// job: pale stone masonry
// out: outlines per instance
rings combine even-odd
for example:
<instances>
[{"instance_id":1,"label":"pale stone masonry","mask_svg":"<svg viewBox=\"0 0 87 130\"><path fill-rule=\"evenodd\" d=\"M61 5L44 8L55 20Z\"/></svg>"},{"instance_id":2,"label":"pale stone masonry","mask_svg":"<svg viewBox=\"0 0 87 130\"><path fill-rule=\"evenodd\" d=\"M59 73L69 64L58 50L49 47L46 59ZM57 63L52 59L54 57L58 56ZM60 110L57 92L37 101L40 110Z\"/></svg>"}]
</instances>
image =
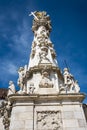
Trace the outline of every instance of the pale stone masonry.
<instances>
[{"instance_id":1,"label":"pale stone masonry","mask_svg":"<svg viewBox=\"0 0 87 130\"><path fill-rule=\"evenodd\" d=\"M83 93L80 93L80 88L78 84L77 80L75 80L73 75L70 73L68 68L64 68L64 72L62 73L58 65L56 58L56 53L53 46L52 42L50 38L51 27L51 23L49 15L47 15L45 11L40 12L36 11L31 13L30 15L33 15L34 19L33 20L32 30L34 34L34 38L32 43L31 52L29 63L30 64L23 66L25 67L20 67L18 71L19 77L17 82L20 88L20 90L16 92L14 83L11 81L9 82L8 93L8 99L6 103L4 103L3 115L4 119L4 126L5 130L87 130L87 125L82 105L82 101L84 100L85 96Z\"/></svg>"}]
</instances>

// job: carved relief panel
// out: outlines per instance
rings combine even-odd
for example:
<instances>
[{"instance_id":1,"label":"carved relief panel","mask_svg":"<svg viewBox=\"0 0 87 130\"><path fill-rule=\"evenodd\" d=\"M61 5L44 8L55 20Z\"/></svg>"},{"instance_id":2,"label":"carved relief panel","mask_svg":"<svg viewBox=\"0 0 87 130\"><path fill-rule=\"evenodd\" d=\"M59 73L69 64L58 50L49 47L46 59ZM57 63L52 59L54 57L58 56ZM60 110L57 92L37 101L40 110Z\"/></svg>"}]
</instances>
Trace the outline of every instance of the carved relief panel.
<instances>
[{"instance_id":1,"label":"carved relief panel","mask_svg":"<svg viewBox=\"0 0 87 130\"><path fill-rule=\"evenodd\" d=\"M62 130L62 121L61 118L62 120L61 116L61 112L59 111L38 111L37 114L37 130Z\"/></svg>"}]
</instances>

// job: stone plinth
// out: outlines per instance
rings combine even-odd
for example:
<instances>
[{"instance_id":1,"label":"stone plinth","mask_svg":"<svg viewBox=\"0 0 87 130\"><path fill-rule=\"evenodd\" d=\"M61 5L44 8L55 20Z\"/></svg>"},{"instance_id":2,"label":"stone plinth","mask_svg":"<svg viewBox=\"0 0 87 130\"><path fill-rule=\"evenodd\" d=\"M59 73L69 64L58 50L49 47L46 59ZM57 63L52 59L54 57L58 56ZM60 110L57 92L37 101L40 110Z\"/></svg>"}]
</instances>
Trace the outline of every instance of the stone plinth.
<instances>
[{"instance_id":1,"label":"stone plinth","mask_svg":"<svg viewBox=\"0 0 87 130\"><path fill-rule=\"evenodd\" d=\"M9 100L13 103L13 106L11 115L10 130L45 130L76 130L74 129L81 130L87 130L86 125L87 125L81 103L85 96L83 95L85 94L51 94L45 94L43 95L39 94L25 95L16 95L18 94L9 96Z\"/></svg>"}]
</instances>

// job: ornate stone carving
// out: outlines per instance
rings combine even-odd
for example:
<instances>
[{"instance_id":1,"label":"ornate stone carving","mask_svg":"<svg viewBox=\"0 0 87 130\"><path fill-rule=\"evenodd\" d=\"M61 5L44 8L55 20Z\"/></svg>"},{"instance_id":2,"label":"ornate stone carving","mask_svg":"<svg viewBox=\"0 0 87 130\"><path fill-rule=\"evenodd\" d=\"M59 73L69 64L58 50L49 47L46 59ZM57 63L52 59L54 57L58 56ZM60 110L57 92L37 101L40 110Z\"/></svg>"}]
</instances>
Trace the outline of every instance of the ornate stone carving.
<instances>
[{"instance_id":1,"label":"ornate stone carving","mask_svg":"<svg viewBox=\"0 0 87 130\"><path fill-rule=\"evenodd\" d=\"M27 94L33 94L35 87L34 88L34 83L30 83L30 85L27 89Z\"/></svg>"},{"instance_id":2,"label":"ornate stone carving","mask_svg":"<svg viewBox=\"0 0 87 130\"><path fill-rule=\"evenodd\" d=\"M8 93L7 96L12 95L10 94L15 94L16 90L15 92L15 86L13 82L14 81L9 81Z\"/></svg>"},{"instance_id":3,"label":"ornate stone carving","mask_svg":"<svg viewBox=\"0 0 87 130\"><path fill-rule=\"evenodd\" d=\"M5 130L9 130L10 122L10 121L11 107L12 109L11 104L8 100L8 103L7 101L3 101L2 103L2 107L0 109L0 115L3 119L3 123L4 127Z\"/></svg>"},{"instance_id":4,"label":"ornate stone carving","mask_svg":"<svg viewBox=\"0 0 87 130\"><path fill-rule=\"evenodd\" d=\"M66 93L66 87L62 84L60 84L59 87L59 92L62 93Z\"/></svg>"},{"instance_id":5,"label":"ornate stone carving","mask_svg":"<svg viewBox=\"0 0 87 130\"><path fill-rule=\"evenodd\" d=\"M47 30L51 31L51 23L50 18L48 15L47 16L45 11L40 12L38 11L34 11L36 12L31 12L30 16L31 15L35 16L34 17L32 29L33 31L37 30L38 27L42 25L46 27L47 29Z\"/></svg>"},{"instance_id":6,"label":"ornate stone carving","mask_svg":"<svg viewBox=\"0 0 87 130\"><path fill-rule=\"evenodd\" d=\"M34 48L36 44L37 45L41 47L42 46L48 46L49 40L49 36L48 38L49 34L47 29L46 31L46 28L44 26L40 26L37 30L36 32L35 30L34 42L33 46Z\"/></svg>"},{"instance_id":7,"label":"ornate stone carving","mask_svg":"<svg viewBox=\"0 0 87 130\"><path fill-rule=\"evenodd\" d=\"M49 73L47 71L43 71L42 74L42 78L39 85L41 89L42 88L52 88L53 86L53 84L51 80L50 81Z\"/></svg>"},{"instance_id":8,"label":"ornate stone carving","mask_svg":"<svg viewBox=\"0 0 87 130\"><path fill-rule=\"evenodd\" d=\"M74 82L74 89L76 93L80 92L80 88L77 80L75 81Z\"/></svg>"},{"instance_id":9,"label":"ornate stone carving","mask_svg":"<svg viewBox=\"0 0 87 130\"><path fill-rule=\"evenodd\" d=\"M27 72L26 67L24 68L25 67L20 67L18 71L19 75L19 77L17 83L20 87L20 92L21 92L25 93L26 89L25 86L25 82L26 76L25 78L26 74L26 70Z\"/></svg>"},{"instance_id":10,"label":"ornate stone carving","mask_svg":"<svg viewBox=\"0 0 87 130\"><path fill-rule=\"evenodd\" d=\"M47 16L46 12L42 11L43 12L34 11L36 12L31 12L31 15L35 16L34 17L33 25L32 28L34 32L34 39L32 45L31 57L30 60L29 67L38 66L40 64L52 64L56 66L57 66L57 61L55 60L56 56L56 54L53 48L52 42L51 41L49 37L51 27L50 24L50 19L48 15Z\"/></svg>"},{"instance_id":11,"label":"ornate stone carving","mask_svg":"<svg viewBox=\"0 0 87 130\"><path fill-rule=\"evenodd\" d=\"M56 58L56 54L55 50L51 47L50 48L51 54L53 59L55 59Z\"/></svg>"},{"instance_id":12,"label":"ornate stone carving","mask_svg":"<svg viewBox=\"0 0 87 130\"><path fill-rule=\"evenodd\" d=\"M46 63L44 64L49 63L50 63L50 60L47 58L48 50L46 47L42 47L41 50L40 54L38 55L40 55L40 59L39 63Z\"/></svg>"},{"instance_id":13,"label":"ornate stone carving","mask_svg":"<svg viewBox=\"0 0 87 130\"><path fill-rule=\"evenodd\" d=\"M48 40L48 32L44 26L40 26L42 27L39 27L37 31L35 31L36 35L35 36L36 39L35 39L37 43L37 45L41 46L45 44L46 44L46 43Z\"/></svg>"},{"instance_id":14,"label":"ornate stone carving","mask_svg":"<svg viewBox=\"0 0 87 130\"><path fill-rule=\"evenodd\" d=\"M37 130L62 130L62 127L60 126L62 126L61 113L60 111L38 111L37 114Z\"/></svg>"},{"instance_id":15,"label":"ornate stone carving","mask_svg":"<svg viewBox=\"0 0 87 130\"><path fill-rule=\"evenodd\" d=\"M71 92L78 93L80 90L80 88L77 82L77 80L76 82L72 74L70 74L68 69L66 67L64 70L64 82L67 92Z\"/></svg>"}]
</instances>

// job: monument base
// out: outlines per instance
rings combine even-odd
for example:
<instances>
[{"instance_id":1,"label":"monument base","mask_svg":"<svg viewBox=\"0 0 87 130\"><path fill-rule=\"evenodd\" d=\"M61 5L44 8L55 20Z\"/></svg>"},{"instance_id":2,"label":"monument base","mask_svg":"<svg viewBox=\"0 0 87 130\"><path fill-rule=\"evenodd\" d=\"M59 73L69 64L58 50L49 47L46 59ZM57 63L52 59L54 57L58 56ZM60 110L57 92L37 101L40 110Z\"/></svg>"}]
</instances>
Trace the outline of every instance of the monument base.
<instances>
[{"instance_id":1,"label":"monument base","mask_svg":"<svg viewBox=\"0 0 87 130\"><path fill-rule=\"evenodd\" d=\"M60 95L56 94L43 95L39 94L25 95L16 95L18 94L9 96L9 100L13 103L13 105L10 122L10 130L48 130L87 130L87 126L86 121L83 110L81 101L82 102L85 96L84 94L58 94Z\"/></svg>"}]
</instances>

